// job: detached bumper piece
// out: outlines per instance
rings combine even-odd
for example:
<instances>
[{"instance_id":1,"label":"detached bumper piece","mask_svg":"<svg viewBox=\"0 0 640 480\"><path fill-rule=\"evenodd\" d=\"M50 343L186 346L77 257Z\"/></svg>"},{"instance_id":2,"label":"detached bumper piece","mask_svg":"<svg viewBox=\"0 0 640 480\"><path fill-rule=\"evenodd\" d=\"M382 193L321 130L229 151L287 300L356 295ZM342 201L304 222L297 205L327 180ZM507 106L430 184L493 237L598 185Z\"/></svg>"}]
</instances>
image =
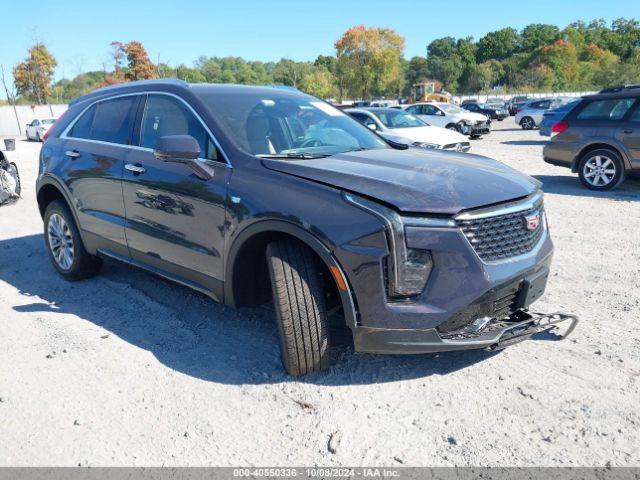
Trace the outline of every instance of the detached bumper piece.
<instances>
[{"instance_id":1,"label":"detached bumper piece","mask_svg":"<svg viewBox=\"0 0 640 480\"><path fill-rule=\"evenodd\" d=\"M490 351L496 351L528 339L537 333L548 332L550 336L546 340L561 340L567 337L575 328L578 322L578 316L558 312L550 314L536 313L518 310L505 319L489 321L479 325L475 323L462 329L442 334L435 329L419 330L393 330L358 327L354 330L354 339L355 349L362 352L396 354L426 353L473 349L484 349Z\"/></svg>"},{"instance_id":2,"label":"detached bumper piece","mask_svg":"<svg viewBox=\"0 0 640 480\"><path fill-rule=\"evenodd\" d=\"M469 126L467 134L471 136L482 135L490 133L490 120L484 122L478 122L475 124Z\"/></svg>"}]
</instances>

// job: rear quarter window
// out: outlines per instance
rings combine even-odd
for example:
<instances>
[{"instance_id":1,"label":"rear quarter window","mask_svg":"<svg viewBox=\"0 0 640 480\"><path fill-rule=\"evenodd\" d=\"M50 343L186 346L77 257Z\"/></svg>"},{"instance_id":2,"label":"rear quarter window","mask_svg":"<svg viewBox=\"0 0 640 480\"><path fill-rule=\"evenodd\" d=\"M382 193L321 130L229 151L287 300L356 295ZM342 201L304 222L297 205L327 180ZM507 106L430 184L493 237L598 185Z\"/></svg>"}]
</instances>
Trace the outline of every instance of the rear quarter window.
<instances>
[{"instance_id":1,"label":"rear quarter window","mask_svg":"<svg viewBox=\"0 0 640 480\"><path fill-rule=\"evenodd\" d=\"M623 118L634 103L636 99L632 98L623 98L619 99L611 99L595 100L590 102L583 107L576 117L579 120L619 120Z\"/></svg>"}]
</instances>

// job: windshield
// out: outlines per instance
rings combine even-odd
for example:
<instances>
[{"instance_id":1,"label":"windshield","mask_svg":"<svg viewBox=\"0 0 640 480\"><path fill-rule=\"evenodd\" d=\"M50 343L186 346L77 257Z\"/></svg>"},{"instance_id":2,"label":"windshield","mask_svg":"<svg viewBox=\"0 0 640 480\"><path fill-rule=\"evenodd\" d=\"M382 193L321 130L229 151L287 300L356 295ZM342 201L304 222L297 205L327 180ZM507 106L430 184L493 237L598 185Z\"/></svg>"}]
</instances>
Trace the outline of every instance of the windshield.
<instances>
[{"instance_id":1,"label":"windshield","mask_svg":"<svg viewBox=\"0 0 640 480\"><path fill-rule=\"evenodd\" d=\"M49 125L55 123L55 119L44 119L40 122L44 125Z\"/></svg>"},{"instance_id":2,"label":"windshield","mask_svg":"<svg viewBox=\"0 0 640 480\"><path fill-rule=\"evenodd\" d=\"M386 127L391 129L402 128L423 127L427 125L425 123L413 115L402 110L389 110L382 112L370 112L378 117L378 118Z\"/></svg>"},{"instance_id":3,"label":"windshield","mask_svg":"<svg viewBox=\"0 0 640 480\"><path fill-rule=\"evenodd\" d=\"M339 110L324 102L309 96L284 94L274 88L273 92L257 91L244 91L229 94L203 93L199 96L209 107L238 146L249 154L267 157L309 158L320 157L348 151L373 149L390 148L384 141L368 129Z\"/></svg>"},{"instance_id":4,"label":"windshield","mask_svg":"<svg viewBox=\"0 0 640 480\"><path fill-rule=\"evenodd\" d=\"M460 113L465 111L459 107L456 106L451 104L438 104L438 107L447 112L452 113Z\"/></svg>"}]
</instances>

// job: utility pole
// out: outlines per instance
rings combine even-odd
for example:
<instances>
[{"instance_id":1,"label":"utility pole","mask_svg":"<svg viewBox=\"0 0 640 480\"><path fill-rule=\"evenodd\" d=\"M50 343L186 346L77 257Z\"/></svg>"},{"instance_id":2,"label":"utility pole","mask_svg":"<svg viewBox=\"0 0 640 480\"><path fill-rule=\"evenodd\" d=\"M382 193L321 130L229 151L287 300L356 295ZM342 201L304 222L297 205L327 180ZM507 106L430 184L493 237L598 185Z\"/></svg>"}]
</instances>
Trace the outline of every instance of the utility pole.
<instances>
[{"instance_id":1,"label":"utility pole","mask_svg":"<svg viewBox=\"0 0 640 480\"><path fill-rule=\"evenodd\" d=\"M15 99L9 92L9 90L5 79L4 66L3 64L1 69L2 75L2 81L7 97L8 101L9 101L13 108L18 128L20 136L21 135L22 135L21 125L19 119L15 103Z\"/></svg>"}]
</instances>

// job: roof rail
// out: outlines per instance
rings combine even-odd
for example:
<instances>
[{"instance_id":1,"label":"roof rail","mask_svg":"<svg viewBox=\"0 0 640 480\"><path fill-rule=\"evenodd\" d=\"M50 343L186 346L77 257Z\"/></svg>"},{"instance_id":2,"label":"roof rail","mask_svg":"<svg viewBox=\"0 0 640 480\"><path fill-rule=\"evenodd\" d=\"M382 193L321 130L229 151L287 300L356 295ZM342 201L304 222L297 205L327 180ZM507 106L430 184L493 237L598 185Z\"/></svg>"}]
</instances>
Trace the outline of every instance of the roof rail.
<instances>
[{"instance_id":1,"label":"roof rail","mask_svg":"<svg viewBox=\"0 0 640 480\"><path fill-rule=\"evenodd\" d=\"M609 87L608 87L599 91L600 94L607 93L615 93L625 91L625 90L640 89L640 84L627 84L619 86Z\"/></svg>"},{"instance_id":2,"label":"roof rail","mask_svg":"<svg viewBox=\"0 0 640 480\"><path fill-rule=\"evenodd\" d=\"M69 102L69 106L86 99L116 90L123 89L140 85L169 85L186 87L190 86L188 82L175 78L166 78L162 79L141 80L115 84L99 88L92 91Z\"/></svg>"},{"instance_id":3,"label":"roof rail","mask_svg":"<svg viewBox=\"0 0 640 480\"><path fill-rule=\"evenodd\" d=\"M299 91L299 89L297 87L293 86L277 84L269 84L264 86L266 86L266 87L279 89L293 91Z\"/></svg>"}]
</instances>

